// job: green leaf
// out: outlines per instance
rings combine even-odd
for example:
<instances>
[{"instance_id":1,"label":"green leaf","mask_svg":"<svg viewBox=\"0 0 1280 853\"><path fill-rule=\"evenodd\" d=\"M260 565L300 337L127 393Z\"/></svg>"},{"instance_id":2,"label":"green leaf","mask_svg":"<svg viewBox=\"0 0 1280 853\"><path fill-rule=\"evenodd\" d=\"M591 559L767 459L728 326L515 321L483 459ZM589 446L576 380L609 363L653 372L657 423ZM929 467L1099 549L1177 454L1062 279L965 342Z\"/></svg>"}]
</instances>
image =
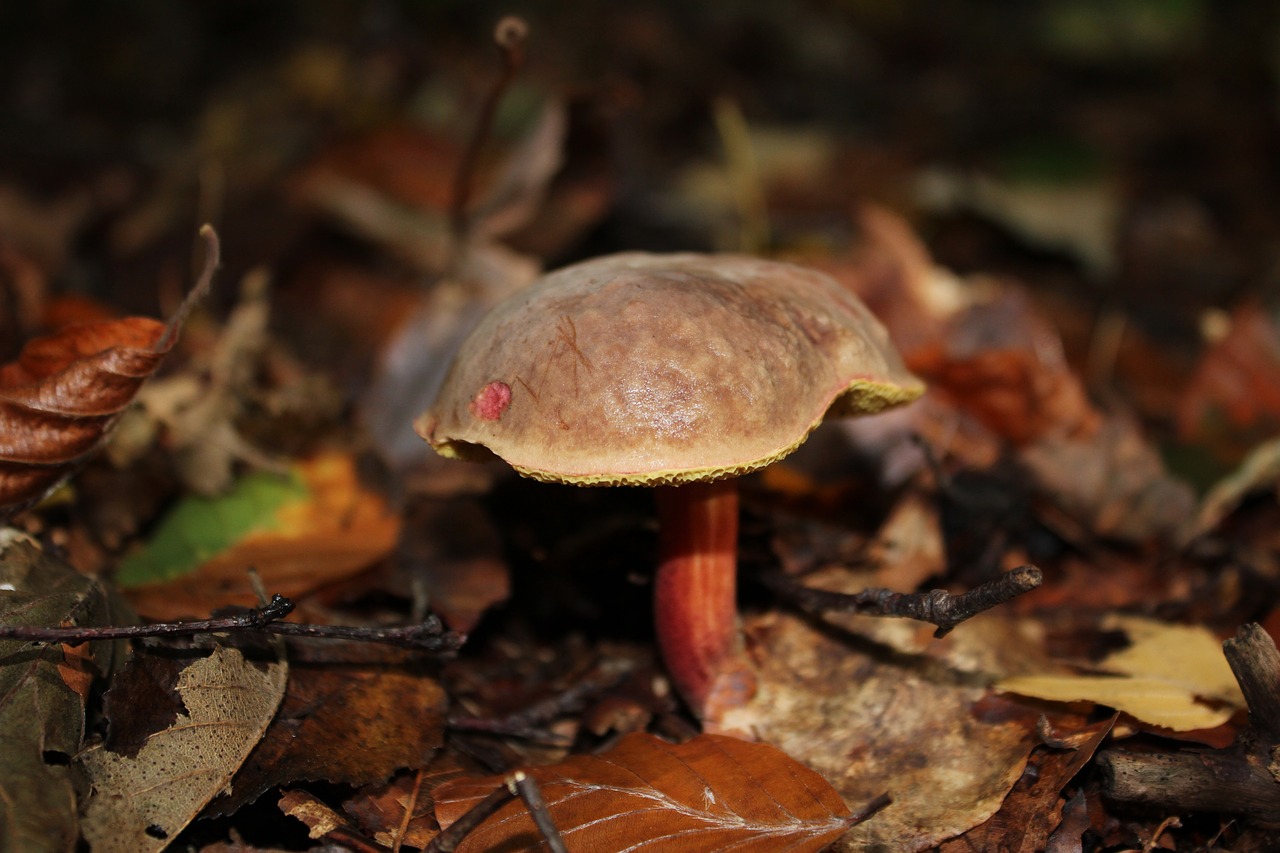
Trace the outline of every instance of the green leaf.
<instances>
[{"instance_id":1,"label":"green leaf","mask_svg":"<svg viewBox=\"0 0 1280 853\"><path fill-rule=\"evenodd\" d=\"M122 561L116 580L124 588L169 580L192 572L202 563L251 534L280 528L278 513L282 507L305 500L311 495L307 485L295 470L285 476L260 472L243 476L228 494L216 498L186 497L163 519L145 546L129 555Z\"/></svg>"},{"instance_id":2,"label":"green leaf","mask_svg":"<svg viewBox=\"0 0 1280 853\"><path fill-rule=\"evenodd\" d=\"M84 731L84 700L73 684L86 688L89 677L81 667L88 662L105 671L115 646L108 642L90 644L88 657L68 652L65 646L0 640L0 851L74 851L79 836L75 792L69 765L48 759L78 753ZM0 624L33 626L94 625L132 621L119 604L96 580L84 576L25 541L0 542Z\"/></svg>"}]
</instances>

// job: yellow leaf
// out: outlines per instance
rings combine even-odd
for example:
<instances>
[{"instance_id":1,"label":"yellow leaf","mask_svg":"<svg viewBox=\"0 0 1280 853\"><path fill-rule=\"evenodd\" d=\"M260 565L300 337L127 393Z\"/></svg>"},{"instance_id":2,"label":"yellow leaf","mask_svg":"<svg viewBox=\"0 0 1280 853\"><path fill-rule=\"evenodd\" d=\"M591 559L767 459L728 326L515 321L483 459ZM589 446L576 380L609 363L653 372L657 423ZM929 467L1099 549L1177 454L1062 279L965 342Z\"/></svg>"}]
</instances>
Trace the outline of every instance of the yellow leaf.
<instances>
[{"instance_id":1,"label":"yellow leaf","mask_svg":"<svg viewBox=\"0 0 1280 853\"><path fill-rule=\"evenodd\" d=\"M1156 678L1097 675L1028 675L1003 679L995 686L1002 691L1058 702L1075 702L1086 701L1108 706L1124 712L1146 723L1178 731L1212 728L1225 723L1234 711L1229 707L1212 707L1196 700L1195 696L1184 687Z\"/></svg>"},{"instance_id":2,"label":"yellow leaf","mask_svg":"<svg viewBox=\"0 0 1280 853\"><path fill-rule=\"evenodd\" d=\"M1164 623L1132 616L1115 615L1104 620L1103 628L1124 631L1133 643L1108 657L1096 666L1106 675L1044 674L1017 676L997 681L996 689L1051 701L1068 702L1087 701L1112 707L1146 723L1178 731L1212 728L1225 723L1237 709L1245 708L1244 698L1223 653L1221 644L1212 633L1201 627Z\"/></svg>"},{"instance_id":3,"label":"yellow leaf","mask_svg":"<svg viewBox=\"0 0 1280 853\"><path fill-rule=\"evenodd\" d=\"M1132 645L1111 655L1102 663L1101 669L1136 676L1144 675L1158 678L1184 687L1198 696L1219 700L1239 708L1244 708L1244 697L1224 655L1221 642L1208 630L1201 626L1170 624L1133 616L1116 615L1106 620L1103 625L1110 630L1122 630L1130 637Z\"/></svg>"}]
</instances>

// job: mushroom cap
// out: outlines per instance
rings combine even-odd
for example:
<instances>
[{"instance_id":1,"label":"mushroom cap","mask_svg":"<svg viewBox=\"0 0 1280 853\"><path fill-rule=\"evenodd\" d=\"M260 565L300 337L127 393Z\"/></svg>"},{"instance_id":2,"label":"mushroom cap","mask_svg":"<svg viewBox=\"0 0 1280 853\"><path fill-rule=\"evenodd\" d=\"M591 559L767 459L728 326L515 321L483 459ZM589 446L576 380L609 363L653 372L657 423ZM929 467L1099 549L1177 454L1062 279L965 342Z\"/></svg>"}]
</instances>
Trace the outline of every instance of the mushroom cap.
<instances>
[{"instance_id":1,"label":"mushroom cap","mask_svg":"<svg viewBox=\"0 0 1280 853\"><path fill-rule=\"evenodd\" d=\"M464 341L433 405L415 421L415 428L441 456L478 459L495 453L521 473L540 480L585 485L655 485L721 479L761 468L791 453L828 414L873 413L917 398L924 385L907 371L882 326L857 297L824 274L795 265L735 255L623 253L596 259L549 273L493 308Z\"/></svg>"}]
</instances>

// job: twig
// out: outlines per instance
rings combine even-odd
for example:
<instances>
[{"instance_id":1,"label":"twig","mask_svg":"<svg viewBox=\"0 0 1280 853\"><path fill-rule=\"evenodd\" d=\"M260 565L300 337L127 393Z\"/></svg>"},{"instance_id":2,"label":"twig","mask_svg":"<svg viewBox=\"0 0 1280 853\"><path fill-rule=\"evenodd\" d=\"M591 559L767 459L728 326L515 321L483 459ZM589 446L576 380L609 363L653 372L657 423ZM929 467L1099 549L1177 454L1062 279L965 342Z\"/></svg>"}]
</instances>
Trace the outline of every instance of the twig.
<instances>
[{"instance_id":1,"label":"twig","mask_svg":"<svg viewBox=\"0 0 1280 853\"><path fill-rule=\"evenodd\" d=\"M480 153L490 134L499 103L511 85L524 62L524 43L528 33L528 24L517 16L505 16L497 24L494 31L494 40L500 54L502 64L501 73L488 92L481 106L476 126L469 140L455 175L454 190L450 213L451 228L456 252L465 240L469 225L467 212Z\"/></svg>"},{"instance_id":2,"label":"twig","mask_svg":"<svg viewBox=\"0 0 1280 853\"><path fill-rule=\"evenodd\" d=\"M1026 565L1012 570L965 593L953 594L943 590L934 590L924 593L901 593L881 588L873 588L850 594L808 588L788 577L777 573L766 574L763 579L767 586L787 598L806 611L849 613L917 619L937 626L935 637L943 637L961 623L1039 586L1044 578L1036 566Z\"/></svg>"},{"instance_id":3,"label":"twig","mask_svg":"<svg viewBox=\"0 0 1280 853\"><path fill-rule=\"evenodd\" d=\"M197 281L168 322L164 331L154 348L158 352L167 351L172 345L190 313L209 291L215 273L220 263L220 241L214 228L206 223L199 230L198 234L204 244L205 256Z\"/></svg>"},{"instance_id":4,"label":"twig","mask_svg":"<svg viewBox=\"0 0 1280 853\"><path fill-rule=\"evenodd\" d=\"M1244 696L1250 716L1250 728L1256 739L1269 745L1280 745L1280 651L1266 630L1256 623L1250 623L1239 628L1235 637L1224 642L1224 653Z\"/></svg>"},{"instance_id":5,"label":"twig","mask_svg":"<svg viewBox=\"0 0 1280 853\"><path fill-rule=\"evenodd\" d=\"M540 789L535 780L522 772L516 771L508 781L508 787L514 789L525 803L535 824L553 853L567 853L565 844L551 816Z\"/></svg>"},{"instance_id":6,"label":"twig","mask_svg":"<svg viewBox=\"0 0 1280 853\"><path fill-rule=\"evenodd\" d=\"M137 626L86 626L56 627L0 625L0 639L24 640L34 642L61 643L74 646L88 642L163 636L183 636L207 633L237 631L323 639L342 639L391 645L413 650L433 652L450 652L459 649L465 637L445 630L437 617L429 616L421 623L393 628L340 626L279 622L295 608L294 602L276 593L268 604L232 616L214 619L171 622Z\"/></svg>"},{"instance_id":7,"label":"twig","mask_svg":"<svg viewBox=\"0 0 1280 853\"><path fill-rule=\"evenodd\" d=\"M1224 642L1224 653L1243 692L1250 715L1250 724L1231 748L1222 750L1183 750L1166 753L1147 753L1114 749L1101 753L1096 761L1103 775L1105 792L1111 799L1179 812L1207 811L1246 815L1270 826L1280 825L1280 787L1277 783L1276 751L1280 744L1280 650L1262 627L1251 623L1240 628L1235 638Z\"/></svg>"},{"instance_id":8,"label":"twig","mask_svg":"<svg viewBox=\"0 0 1280 853\"><path fill-rule=\"evenodd\" d=\"M505 784L495 790L465 813L447 829L438 834L425 849L423 853L452 853L461 842L485 820L517 796L522 799L552 853L567 853L564 842L553 821L536 781L522 772L518 771L505 779Z\"/></svg>"},{"instance_id":9,"label":"twig","mask_svg":"<svg viewBox=\"0 0 1280 853\"><path fill-rule=\"evenodd\" d=\"M392 845L392 853L400 853L404 838L407 834L420 794L423 778L423 772L420 768L415 774L413 787L406 803L403 817L394 837L394 841Z\"/></svg>"},{"instance_id":10,"label":"twig","mask_svg":"<svg viewBox=\"0 0 1280 853\"><path fill-rule=\"evenodd\" d=\"M892 803L892 799L889 793L885 792L863 805L861 809L851 813L847 819L849 826L853 826L863 822Z\"/></svg>"}]
</instances>

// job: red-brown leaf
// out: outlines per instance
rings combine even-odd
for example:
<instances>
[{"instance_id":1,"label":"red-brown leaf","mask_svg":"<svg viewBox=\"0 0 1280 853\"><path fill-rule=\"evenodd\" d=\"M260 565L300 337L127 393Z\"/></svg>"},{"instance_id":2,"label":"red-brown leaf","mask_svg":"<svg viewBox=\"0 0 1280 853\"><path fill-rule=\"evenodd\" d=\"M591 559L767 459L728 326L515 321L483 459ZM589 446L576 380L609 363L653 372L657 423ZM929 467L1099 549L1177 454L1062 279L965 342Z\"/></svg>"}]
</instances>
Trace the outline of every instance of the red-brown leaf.
<instances>
[{"instance_id":1,"label":"red-brown leaf","mask_svg":"<svg viewBox=\"0 0 1280 853\"><path fill-rule=\"evenodd\" d=\"M207 290L217 259L216 237L208 227L201 232L207 242L207 258L201 278L173 319L167 324L154 319L137 317L80 324L29 342L14 362L0 366L0 513L32 503L71 471L92 450L173 346L177 329L194 302Z\"/></svg>"},{"instance_id":2,"label":"red-brown leaf","mask_svg":"<svg viewBox=\"0 0 1280 853\"><path fill-rule=\"evenodd\" d=\"M574 756L561 763L527 771L538 781L552 816L572 853L634 853L732 850L739 853L818 851L845 833L852 823L850 811L835 790L819 775L772 746L718 735L703 735L678 746L638 733L625 736L613 750L597 756ZM483 823L458 847L459 852L539 850L541 838L522 802L516 799ZM503 782L500 776L450 781L434 791L437 821L446 828Z\"/></svg>"}]
</instances>

